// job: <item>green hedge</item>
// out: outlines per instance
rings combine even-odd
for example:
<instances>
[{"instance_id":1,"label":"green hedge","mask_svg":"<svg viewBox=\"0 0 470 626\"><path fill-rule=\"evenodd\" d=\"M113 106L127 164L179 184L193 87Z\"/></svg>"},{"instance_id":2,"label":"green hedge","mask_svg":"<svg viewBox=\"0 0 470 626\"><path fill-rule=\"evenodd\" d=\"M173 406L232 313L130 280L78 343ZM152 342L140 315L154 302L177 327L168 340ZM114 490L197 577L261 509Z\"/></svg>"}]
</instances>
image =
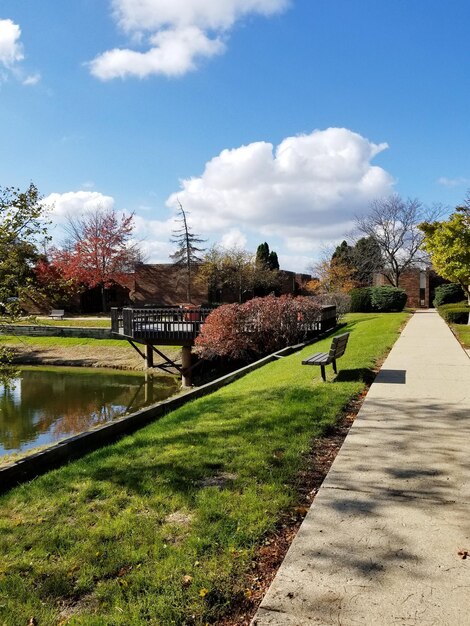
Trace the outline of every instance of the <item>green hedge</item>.
<instances>
[{"instance_id":1,"label":"green hedge","mask_svg":"<svg viewBox=\"0 0 470 626\"><path fill-rule=\"evenodd\" d=\"M402 289L391 286L382 286L380 287L372 288L371 299L373 310L381 312L399 312L403 310L407 300L407 293Z\"/></svg>"},{"instance_id":2,"label":"green hedge","mask_svg":"<svg viewBox=\"0 0 470 626\"><path fill-rule=\"evenodd\" d=\"M351 312L372 312L371 294L372 288L368 287L364 288L357 288L352 290L349 295L351 299L350 304L350 308Z\"/></svg>"},{"instance_id":3,"label":"green hedge","mask_svg":"<svg viewBox=\"0 0 470 626\"><path fill-rule=\"evenodd\" d=\"M435 296L433 302L434 307L438 307L445 304L452 303L457 303L461 301L465 298L465 294L461 286L461 285L453 283L446 284L440 285L435 289Z\"/></svg>"},{"instance_id":4,"label":"green hedge","mask_svg":"<svg viewBox=\"0 0 470 626\"><path fill-rule=\"evenodd\" d=\"M402 311L406 303L407 295L404 290L391 286L382 286L378 287L371 287L354 289L350 292L351 300L351 312L369 312L373 311L384 312L397 312Z\"/></svg>"},{"instance_id":5,"label":"green hedge","mask_svg":"<svg viewBox=\"0 0 470 626\"><path fill-rule=\"evenodd\" d=\"M439 313L447 323L451 324L467 324L469 319L470 309L466 301L462 301L457 303L452 303L440 306L437 309Z\"/></svg>"}]
</instances>

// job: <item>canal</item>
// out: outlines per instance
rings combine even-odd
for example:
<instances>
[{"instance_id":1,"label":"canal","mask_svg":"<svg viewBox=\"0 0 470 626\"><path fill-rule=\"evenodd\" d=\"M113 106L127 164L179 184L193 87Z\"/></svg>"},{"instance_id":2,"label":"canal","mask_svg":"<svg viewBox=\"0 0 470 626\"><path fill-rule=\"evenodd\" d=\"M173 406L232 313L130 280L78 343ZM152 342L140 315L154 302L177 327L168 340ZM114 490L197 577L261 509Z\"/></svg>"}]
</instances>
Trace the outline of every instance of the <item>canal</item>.
<instances>
[{"instance_id":1,"label":"canal","mask_svg":"<svg viewBox=\"0 0 470 626\"><path fill-rule=\"evenodd\" d=\"M12 454L24 454L35 448L46 446L94 427L102 425L116 418L172 396L179 391L180 381L170 376L147 376L143 373L114 370L55 367L26 367L21 369L18 376L7 386L0 384L0 460Z\"/></svg>"}]
</instances>

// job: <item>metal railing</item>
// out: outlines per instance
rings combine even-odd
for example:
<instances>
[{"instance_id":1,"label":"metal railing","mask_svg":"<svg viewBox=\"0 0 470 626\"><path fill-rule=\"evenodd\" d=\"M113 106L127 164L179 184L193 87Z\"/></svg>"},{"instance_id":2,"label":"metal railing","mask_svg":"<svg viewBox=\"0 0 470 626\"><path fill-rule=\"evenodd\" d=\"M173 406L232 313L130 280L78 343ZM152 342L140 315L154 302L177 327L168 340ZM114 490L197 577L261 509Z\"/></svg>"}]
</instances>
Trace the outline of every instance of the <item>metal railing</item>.
<instances>
[{"instance_id":1,"label":"metal railing","mask_svg":"<svg viewBox=\"0 0 470 626\"><path fill-rule=\"evenodd\" d=\"M157 307L155 308L128 308L111 310L111 323L112 331L134 339L149 342L161 340L168 341L183 341L194 340L199 333L202 325L209 314L214 309L210 308L168 307Z\"/></svg>"},{"instance_id":2,"label":"metal railing","mask_svg":"<svg viewBox=\"0 0 470 626\"><path fill-rule=\"evenodd\" d=\"M111 308L111 332L145 343L173 342L177 345L194 341L207 317L213 310L212 308L168 307L142 308L128 308L121 309ZM312 338L336 326L336 305L326 305L321 307L321 313L318 319L305 325L304 331L306 338Z\"/></svg>"}]
</instances>

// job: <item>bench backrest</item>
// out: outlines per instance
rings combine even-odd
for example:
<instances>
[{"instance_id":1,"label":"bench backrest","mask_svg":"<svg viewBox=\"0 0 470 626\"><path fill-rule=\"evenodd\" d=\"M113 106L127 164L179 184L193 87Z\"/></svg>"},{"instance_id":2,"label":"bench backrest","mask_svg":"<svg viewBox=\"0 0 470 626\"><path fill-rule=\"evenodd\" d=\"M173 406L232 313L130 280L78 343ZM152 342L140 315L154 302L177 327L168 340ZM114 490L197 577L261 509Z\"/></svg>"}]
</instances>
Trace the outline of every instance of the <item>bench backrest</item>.
<instances>
[{"instance_id":1,"label":"bench backrest","mask_svg":"<svg viewBox=\"0 0 470 626\"><path fill-rule=\"evenodd\" d=\"M50 315L64 315L64 310L62 310L52 309Z\"/></svg>"},{"instance_id":2,"label":"bench backrest","mask_svg":"<svg viewBox=\"0 0 470 626\"><path fill-rule=\"evenodd\" d=\"M345 352L349 337L349 332L337 336L333 338L329 353L329 358L335 359L341 357Z\"/></svg>"}]
</instances>

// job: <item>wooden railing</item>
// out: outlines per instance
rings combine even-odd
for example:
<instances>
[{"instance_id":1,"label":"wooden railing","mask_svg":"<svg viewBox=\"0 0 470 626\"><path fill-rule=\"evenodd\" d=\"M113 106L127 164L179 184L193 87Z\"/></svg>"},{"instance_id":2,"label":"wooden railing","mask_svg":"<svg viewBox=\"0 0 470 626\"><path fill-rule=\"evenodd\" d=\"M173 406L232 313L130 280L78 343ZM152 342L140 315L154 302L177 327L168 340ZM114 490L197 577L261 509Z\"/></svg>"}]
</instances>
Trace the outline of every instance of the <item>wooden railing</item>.
<instances>
[{"instance_id":1,"label":"wooden railing","mask_svg":"<svg viewBox=\"0 0 470 626\"><path fill-rule=\"evenodd\" d=\"M137 340L151 343L156 340L174 341L177 345L181 342L193 341L199 333L200 329L206 318L213 309L209 308L169 307L159 307L155 308L128 308L111 310L111 323L112 331Z\"/></svg>"},{"instance_id":2,"label":"wooden railing","mask_svg":"<svg viewBox=\"0 0 470 626\"><path fill-rule=\"evenodd\" d=\"M185 345L192 344L200 331L201 327L208 315L212 312L213 308L165 307L156 307L154 308L137 308L111 309L111 326L112 332L142 343L154 343L163 342L178 345ZM336 305L321 306L321 313L318 320L309 323L304 330L306 337L313 338L332 328L336 325Z\"/></svg>"}]
</instances>

